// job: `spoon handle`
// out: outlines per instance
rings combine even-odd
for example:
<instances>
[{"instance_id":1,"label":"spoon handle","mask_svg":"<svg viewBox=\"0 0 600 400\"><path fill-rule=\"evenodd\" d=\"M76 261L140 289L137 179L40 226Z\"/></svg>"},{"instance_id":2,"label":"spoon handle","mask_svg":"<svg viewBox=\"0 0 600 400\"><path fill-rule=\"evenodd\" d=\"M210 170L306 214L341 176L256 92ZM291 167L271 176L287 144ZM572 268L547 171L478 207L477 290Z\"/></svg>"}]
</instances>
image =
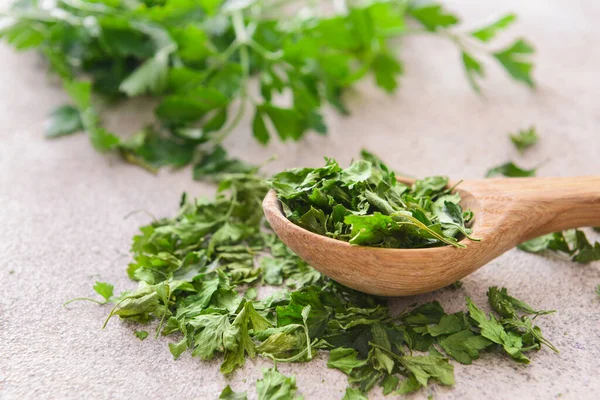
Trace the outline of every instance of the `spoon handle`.
<instances>
[{"instance_id":1,"label":"spoon handle","mask_svg":"<svg viewBox=\"0 0 600 400\"><path fill-rule=\"evenodd\" d=\"M489 179L469 182L467 190L471 190L480 200L486 209L501 207L497 212L507 212L511 214L510 220L515 224L522 223L528 224L522 231L522 241L527 239L553 232L580 227L593 226L600 226L600 176L588 176L586 177Z\"/></svg>"}]
</instances>

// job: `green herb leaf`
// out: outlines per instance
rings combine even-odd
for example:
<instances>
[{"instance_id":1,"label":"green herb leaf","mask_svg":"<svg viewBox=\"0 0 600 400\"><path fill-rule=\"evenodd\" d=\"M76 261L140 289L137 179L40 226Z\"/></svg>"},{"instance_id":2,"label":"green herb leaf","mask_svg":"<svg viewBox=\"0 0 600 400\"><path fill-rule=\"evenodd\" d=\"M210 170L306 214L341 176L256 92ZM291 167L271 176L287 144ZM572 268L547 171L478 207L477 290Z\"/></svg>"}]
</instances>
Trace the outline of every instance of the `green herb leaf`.
<instances>
[{"instance_id":1,"label":"green herb leaf","mask_svg":"<svg viewBox=\"0 0 600 400\"><path fill-rule=\"evenodd\" d=\"M481 336L488 339L493 342L502 345L504 350L516 361L522 363L529 364L530 361L522 352L523 345L521 337L513 332L506 332L501 323L493 316L487 317L485 313L474 304L468 296L466 299L470 317L476 321L481 331Z\"/></svg>"},{"instance_id":2,"label":"green herb leaf","mask_svg":"<svg viewBox=\"0 0 600 400\"><path fill-rule=\"evenodd\" d=\"M404 356L400 357L400 361L404 367L408 370L421 387L427 386L429 379L434 379L442 385L454 385L454 367L448 363L448 359L439 356L431 355L425 356Z\"/></svg>"},{"instance_id":3,"label":"green herb leaf","mask_svg":"<svg viewBox=\"0 0 600 400\"><path fill-rule=\"evenodd\" d=\"M247 400L247 396L245 392L239 393L234 392L228 384L223 390L219 396L219 400Z\"/></svg>"},{"instance_id":4,"label":"green herb leaf","mask_svg":"<svg viewBox=\"0 0 600 400\"><path fill-rule=\"evenodd\" d=\"M444 28L455 25L460 21L455 15L449 13L443 9L441 5L437 4L432 4L419 7L409 8L409 13L429 31L435 31L439 28Z\"/></svg>"},{"instance_id":5,"label":"green herb leaf","mask_svg":"<svg viewBox=\"0 0 600 400\"><path fill-rule=\"evenodd\" d=\"M573 261L580 263L585 264L600 260L600 242L597 242L593 245L589 242L584 232L580 230L568 230L570 231L558 232L549 234L538 237L525 242L519 245L518 248L527 252L538 253L545 250L549 250L566 253L571 256Z\"/></svg>"},{"instance_id":6,"label":"green herb leaf","mask_svg":"<svg viewBox=\"0 0 600 400\"><path fill-rule=\"evenodd\" d=\"M486 174L486 177L504 176L507 177L528 177L535 176L537 169L535 168L529 170L521 168L512 162L508 162L502 165L489 169Z\"/></svg>"},{"instance_id":7,"label":"green herb leaf","mask_svg":"<svg viewBox=\"0 0 600 400\"><path fill-rule=\"evenodd\" d=\"M512 142L518 150L518 151L522 153L529 148L536 144L539 138L537 133L535 127L531 127L526 130L520 130L518 133L509 135Z\"/></svg>"},{"instance_id":8,"label":"green herb leaf","mask_svg":"<svg viewBox=\"0 0 600 400\"><path fill-rule=\"evenodd\" d=\"M555 312L555 311L534 310L531 306L524 302L508 295L507 289L505 288L498 289L498 288L494 286L489 288L487 294L490 306L500 315L505 318L516 318L520 316L516 313L519 311L528 315L543 315Z\"/></svg>"},{"instance_id":9,"label":"green herb leaf","mask_svg":"<svg viewBox=\"0 0 600 400\"><path fill-rule=\"evenodd\" d=\"M157 53L156 56L148 60L140 66L121 82L119 89L131 97L137 96L148 92L156 94L160 94L167 86L168 68L168 57L163 53Z\"/></svg>"},{"instance_id":10,"label":"green herb leaf","mask_svg":"<svg viewBox=\"0 0 600 400\"><path fill-rule=\"evenodd\" d=\"M383 394L386 395L391 393L396 390L397 386L398 388L399 379L397 376L393 375L386 375L381 384L381 385L383 389Z\"/></svg>"},{"instance_id":11,"label":"green herb leaf","mask_svg":"<svg viewBox=\"0 0 600 400\"><path fill-rule=\"evenodd\" d=\"M253 136L262 144L266 144L269 142L270 136L264 121L262 112L258 108L254 117L252 128L253 126Z\"/></svg>"},{"instance_id":12,"label":"green herb leaf","mask_svg":"<svg viewBox=\"0 0 600 400\"><path fill-rule=\"evenodd\" d=\"M142 341L146 338L147 338L149 334L148 333L147 331L135 331L134 333L136 337Z\"/></svg>"},{"instance_id":13,"label":"green herb leaf","mask_svg":"<svg viewBox=\"0 0 600 400\"><path fill-rule=\"evenodd\" d=\"M84 129L78 109L69 105L64 105L57 108L51 112L47 127L46 128L46 137L53 138L72 134L83 130Z\"/></svg>"},{"instance_id":14,"label":"green herb leaf","mask_svg":"<svg viewBox=\"0 0 600 400\"><path fill-rule=\"evenodd\" d=\"M375 76L376 84L381 88L391 93L398 87L397 77L403 73L403 68L399 61L391 55L384 52L379 52L374 58L372 65L373 72Z\"/></svg>"},{"instance_id":15,"label":"green herb leaf","mask_svg":"<svg viewBox=\"0 0 600 400\"><path fill-rule=\"evenodd\" d=\"M502 16L485 26L472 32L471 31L471 36L483 42L487 42L494 38L498 32L502 31L515 22L517 18L515 14L509 14Z\"/></svg>"},{"instance_id":16,"label":"green herb leaf","mask_svg":"<svg viewBox=\"0 0 600 400\"><path fill-rule=\"evenodd\" d=\"M481 89L477 81L477 78L483 78L485 75L485 71L483 65L472 55L464 51L461 54L463 64L467 77L469 83L473 89L476 93L480 93Z\"/></svg>"},{"instance_id":17,"label":"green herb leaf","mask_svg":"<svg viewBox=\"0 0 600 400\"><path fill-rule=\"evenodd\" d=\"M94 291L104 298L106 302L107 301L111 301L110 300L113 296L114 286L111 284L103 282L96 282L94 286L93 287Z\"/></svg>"},{"instance_id":18,"label":"green herb leaf","mask_svg":"<svg viewBox=\"0 0 600 400\"><path fill-rule=\"evenodd\" d=\"M274 368L263 370L263 379L257 381L256 385L258 398L260 400L291 400L301 398L295 396L297 389L295 379L294 377L288 377L282 374Z\"/></svg>"},{"instance_id":19,"label":"green herb leaf","mask_svg":"<svg viewBox=\"0 0 600 400\"><path fill-rule=\"evenodd\" d=\"M534 52L534 48L523 39L519 39L510 46L499 52L493 53L494 57L515 80L522 81L529 87L533 88L535 85L531 76L533 65L526 57Z\"/></svg>"},{"instance_id":20,"label":"green herb leaf","mask_svg":"<svg viewBox=\"0 0 600 400\"><path fill-rule=\"evenodd\" d=\"M360 390L349 387L347 387L344 396L341 400L368 400L368 399Z\"/></svg>"},{"instance_id":21,"label":"green herb leaf","mask_svg":"<svg viewBox=\"0 0 600 400\"><path fill-rule=\"evenodd\" d=\"M447 354L458 361L463 364L471 364L473 360L479 358L479 352L488 347L492 342L485 338L485 337L474 334L471 330L467 329L443 338L439 340L439 344Z\"/></svg>"},{"instance_id":22,"label":"green herb leaf","mask_svg":"<svg viewBox=\"0 0 600 400\"><path fill-rule=\"evenodd\" d=\"M367 360L362 360L358 359L358 353L354 349L339 347L341 348L336 348L330 351L329 359L326 365L330 368L335 368L340 370L349 376L353 369L361 367L367 364Z\"/></svg>"}]
</instances>

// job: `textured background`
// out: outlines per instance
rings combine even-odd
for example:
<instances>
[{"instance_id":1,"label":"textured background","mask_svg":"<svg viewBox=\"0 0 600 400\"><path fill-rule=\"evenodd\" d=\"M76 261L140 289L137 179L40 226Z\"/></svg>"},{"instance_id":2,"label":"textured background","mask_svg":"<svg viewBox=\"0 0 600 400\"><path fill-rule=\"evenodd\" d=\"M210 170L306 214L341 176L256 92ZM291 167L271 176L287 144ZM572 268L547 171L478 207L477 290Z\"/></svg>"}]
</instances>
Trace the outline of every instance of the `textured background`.
<instances>
[{"instance_id":1,"label":"textured background","mask_svg":"<svg viewBox=\"0 0 600 400\"><path fill-rule=\"evenodd\" d=\"M228 382L218 373L218 361L203 363L187 354L173 362L165 338L141 342L132 335L132 326L113 319L105 330L99 330L108 310L89 303L73 304L67 311L60 306L66 299L91 294L94 280L113 282L118 290L133 288L125 273L131 235L149 218L141 214L123 219L132 210L146 210L160 217L174 214L181 192L210 196L214 188L191 180L189 171L163 171L156 177L116 159L95 153L83 134L47 143L42 136L46 113L67 99L58 86L48 78L36 54L16 54L2 44L0 48L0 272L0 398L189 399L215 398L227 383L254 396L254 383L268 363L261 360L251 361ZM600 173L600 145L598 141L600 72L600 9L595 1L454 1L447 3L469 25L497 12L516 11L521 20L511 33L524 35L537 45L537 89L534 93L510 82L495 64L489 68L484 99L472 94L460 69L457 50L445 40L428 37L410 37L400 47L407 68L400 92L391 97L374 90L368 82L347 97L354 115L348 118L329 114L330 136L311 136L299 144L275 144L263 149L250 138L247 120L227 141L234 155L257 163L276 153L280 158L268 167L271 171L301 165L319 165L326 154L346 163L366 146L398 170L420 176L445 172L454 178L482 177L488 167L513 159L527 167L541 165L540 176L567 176ZM443 290L414 298L389 300L393 311L417 301L439 299L450 313L464 308L465 294L484 305L487 286L505 286L517 297L542 308L559 310L540 322L544 332L562 352L557 355L546 349L532 355L532 364L526 367L494 354L485 354L471 366L456 364L456 388L433 386L410 398L425 398L431 394L437 399L597 398L600 391L600 299L592 292L600 280L600 263L582 267L555 255L545 258L512 250L468 278L460 291ZM342 373L326 368L324 356L309 364L280 365L281 372L296 374L300 392L308 399L341 398L347 382ZM112 129L130 133L152 114L149 102L123 105L106 117ZM521 159L509 142L506 133L535 123L542 137L541 143ZM382 395L375 389L372 398Z\"/></svg>"}]
</instances>

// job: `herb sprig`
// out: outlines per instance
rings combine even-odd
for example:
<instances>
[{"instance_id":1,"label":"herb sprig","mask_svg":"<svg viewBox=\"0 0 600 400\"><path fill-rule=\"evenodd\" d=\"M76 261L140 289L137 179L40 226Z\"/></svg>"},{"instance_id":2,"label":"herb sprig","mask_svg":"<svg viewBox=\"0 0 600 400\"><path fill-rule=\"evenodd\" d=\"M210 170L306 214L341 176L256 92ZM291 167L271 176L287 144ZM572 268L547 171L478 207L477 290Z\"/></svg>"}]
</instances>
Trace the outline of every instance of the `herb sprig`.
<instances>
[{"instance_id":1,"label":"herb sprig","mask_svg":"<svg viewBox=\"0 0 600 400\"><path fill-rule=\"evenodd\" d=\"M58 137L85 130L96 150L118 152L128 161L153 171L167 165L175 167L195 164L195 178L203 176L202 164L224 152L221 143L247 115L252 117L252 133L257 141L266 145L275 135L282 140L299 140L308 132L327 133L322 111L327 104L342 113L348 113L342 96L345 90L371 74L376 84L387 92L394 92L405 69L394 47L400 44L395 38L422 33L434 34L447 38L457 45L470 85L479 92L478 79L484 76L484 67L478 57L487 55L497 61L514 80L533 87L531 55L534 48L521 38L503 49L494 49L489 42L517 19L510 13L474 31L458 31L459 18L438 4L419 4L409 1L347 2L343 9L325 10L320 2L259 0L240 1L148 0L143 1L83 0L59 0L55 2L20 0L3 16L0 37L19 50L37 49L45 56L51 68L61 79L73 103L53 110L47 129L47 137ZM123 99L148 95L157 97L156 121L127 139L109 131L101 123L102 105ZM238 163L223 157L219 168L227 172Z\"/></svg>"},{"instance_id":2,"label":"herb sprig","mask_svg":"<svg viewBox=\"0 0 600 400\"><path fill-rule=\"evenodd\" d=\"M358 245L394 248L417 248L450 245L460 248L466 246L457 240L463 235L472 240L478 240L470 235L471 231L467 226L473 217L472 211L463 211L460 205L461 197L459 193L452 193L447 177L435 176L415 181L411 186L398 182L394 173L373 154L363 151L363 159L352 162L348 168L342 169L334 159L327 159L326 166L319 168L302 168L287 170L274 176L270 182L283 206L284 215L294 223L313 232Z\"/></svg>"}]
</instances>

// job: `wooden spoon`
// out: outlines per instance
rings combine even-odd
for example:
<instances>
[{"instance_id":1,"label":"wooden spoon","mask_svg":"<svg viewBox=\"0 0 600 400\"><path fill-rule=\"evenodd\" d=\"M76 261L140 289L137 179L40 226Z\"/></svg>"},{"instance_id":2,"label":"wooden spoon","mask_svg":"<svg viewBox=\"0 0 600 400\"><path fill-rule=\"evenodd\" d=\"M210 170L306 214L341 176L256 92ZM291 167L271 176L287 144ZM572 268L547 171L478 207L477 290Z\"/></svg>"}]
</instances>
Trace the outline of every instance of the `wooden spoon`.
<instances>
[{"instance_id":1,"label":"wooden spoon","mask_svg":"<svg viewBox=\"0 0 600 400\"><path fill-rule=\"evenodd\" d=\"M460 242L468 246L462 250L451 246L421 249L391 249L357 246L310 232L290 222L282 212L281 204L273 190L268 193L263 202L265 216L273 229L283 242L313 267L333 279L349 287L368 293L385 296L408 296L432 291L447 286L473 272L495 258L522 242L544 234L573 228L589 226L600 226L600 176L593 177L492 179L464 181L457 188L463 199L461 203L464 209L471 209L474 213L473 236L481 239L480 243L465 239ZM399 179L406 183L411 183L409 179Z\"/></svg>"}]
</instances>

